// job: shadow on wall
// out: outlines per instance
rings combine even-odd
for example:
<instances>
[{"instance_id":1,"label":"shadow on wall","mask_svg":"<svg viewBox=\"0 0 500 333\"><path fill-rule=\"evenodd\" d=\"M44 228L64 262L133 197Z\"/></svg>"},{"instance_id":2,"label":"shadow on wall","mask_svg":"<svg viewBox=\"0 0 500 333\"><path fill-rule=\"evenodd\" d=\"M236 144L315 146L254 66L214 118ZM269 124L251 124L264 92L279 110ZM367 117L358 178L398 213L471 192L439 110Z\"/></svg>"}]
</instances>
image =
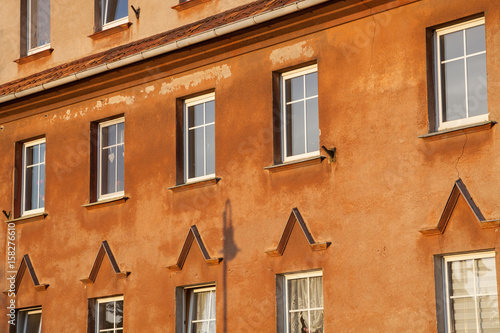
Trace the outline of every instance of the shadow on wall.
<instances>
[{"instance_id":1,"label":"shadow on wall","mask_svg":"<svg viewBox=\"0 0 500 333\"><path fill-rule=\"evenodd\" d=\"M223 323L224 327L223 332L227 333L227 262L235 258L237 253L239 250L236 245L234 241L234 229L232 219L232 210L230 200L228 199L225 204L223 215L223 235L224 239L223 244L223 279L222 283L223 287Z\"/></svg>"}]
</instances>

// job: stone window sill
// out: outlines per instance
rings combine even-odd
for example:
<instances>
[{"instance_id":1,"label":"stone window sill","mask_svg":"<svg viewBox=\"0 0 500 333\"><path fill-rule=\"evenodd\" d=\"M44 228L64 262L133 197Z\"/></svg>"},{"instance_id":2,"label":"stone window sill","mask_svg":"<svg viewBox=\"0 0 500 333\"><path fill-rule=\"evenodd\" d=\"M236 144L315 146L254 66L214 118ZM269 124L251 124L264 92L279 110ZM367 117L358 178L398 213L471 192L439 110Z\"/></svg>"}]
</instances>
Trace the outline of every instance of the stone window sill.
<instances>
[{"instance_id":1,"label":"stone window sill","mask_svg":"<svg viewBox=\"0 0 500 333\"><path fill-rule=\"evenodd\" d=\"M193 189L198 188L204 187L217 184L221 179L222 178L215 177L214 178L206 179L190 183L189 183L182 184L171 187L167 188L172 191L175 192L180 192Z\"/></svg>"},{"instance_id":2,"label":"stone window sill","mask_svg":"<svg viewBox=\"0 0 500 333\"><path fill-rule=\"evenodd\" d=\"M91 35L87 36L90 38L94 40L96 40L101 39L106 37L129 29L129 28L132 24L131 22L127 22L117 26L96 32Z\"/></svg>"},{"instance_id":3,"label":"stone window sill","mask_svg":"<svg viewBox=\"0 0 500 333\"><path fill-rule=\"evenodd\" d=\"M182 2L170 8L177 10L178 11L182 11L186 9L190 8L203 3L210 1L211 0L189 0Z\"/></svg>"},{"instance_id":4,"label":"stone window sill","mask_svg":"<svg viewBox=\"0 0 500 333\"><path fill-rule=\"evenodd\" d=\"M121 196L119 197L111 198L94 202L87 204L82 205L82 207L84 207L88 209L91 209L100 207L109 206L117 204L124 203L130 198L126 196Z\"/></svg>"},{"instance_id":5,"label":"stone window sill","mask_svg":"<svg viewBox=\"0 0 500 333\"><path fill-rule=\"evenodd\" d=\"M308 166L318 164L320 164L326 157L325 157L321 155L310 158L308 158L280 164L264 167L264 169L269 171L272 172L277 172Z\"/></svg>"},{"instance_id":6,"label":"stone window sill","mask_svg":"<svg viewBox=\"0 0 500 333\"><path fill-rule=\"evenodd\" d=\"M39 52L37 52L28 56L24 56L18 59L17 59L13 61L20 65L24 64L43 58L48 56L52 53L54 49L52 48L50 48Z\"/></svg>"},{"instance_id":7,"label":"stone window sill","mask_svg":"<svg viewBox=\"0 0 500 333\"><path fill-rule=\"evenodd\" d=\"M418 136L418 138L421 138L427 141L432 141L451 137L482 131L489 130L497 122L491 121L484 122L463 126L458 127L430 133L423 135Z\"/></svg>"},{"instance_id":8,"label":"stone window sill","mask_svg":"<svg viewBox=\"0 0 500 333\"><path fill-rule=\"evenodd\" d=\"M4 223L18 223L29 222L37 220L42 220L46 218L47 215L48 217L48 213L44 212L42 213L40 213L22 216L14 219L4 221L6 222Z\"/></svg>"}]
</instances>

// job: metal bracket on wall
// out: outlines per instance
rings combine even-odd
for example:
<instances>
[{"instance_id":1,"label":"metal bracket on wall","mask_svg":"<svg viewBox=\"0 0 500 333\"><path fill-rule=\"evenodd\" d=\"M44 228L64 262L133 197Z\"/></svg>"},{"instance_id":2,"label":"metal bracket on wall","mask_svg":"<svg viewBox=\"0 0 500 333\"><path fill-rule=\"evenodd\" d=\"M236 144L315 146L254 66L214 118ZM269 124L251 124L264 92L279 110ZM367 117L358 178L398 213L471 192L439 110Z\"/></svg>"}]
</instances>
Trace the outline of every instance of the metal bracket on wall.
<instances>
[{"instance_id":1,"label":"metal bracket on wall","mask_svg":"<svg viewBox=\"0 0 500 333\"><path fill-rule=\"evenodd\" d=\"M323 151L328 155L328 162L331 163L335 162L336 160L336 147L332 147L329 149L324 146L322 146Z\"/></svg>"},{"instance_id":2,"label":"metal bracket on wall","mask_svg":"<svg viewBox=\"0 0 500 333\"><path fill-rule=\"evenodd\" d=\"M131 7L133 10L137 19L139 19L140 13L140 8L139 6L136 10L135 8L132 4Z\"/></svg>"}]
</instances>

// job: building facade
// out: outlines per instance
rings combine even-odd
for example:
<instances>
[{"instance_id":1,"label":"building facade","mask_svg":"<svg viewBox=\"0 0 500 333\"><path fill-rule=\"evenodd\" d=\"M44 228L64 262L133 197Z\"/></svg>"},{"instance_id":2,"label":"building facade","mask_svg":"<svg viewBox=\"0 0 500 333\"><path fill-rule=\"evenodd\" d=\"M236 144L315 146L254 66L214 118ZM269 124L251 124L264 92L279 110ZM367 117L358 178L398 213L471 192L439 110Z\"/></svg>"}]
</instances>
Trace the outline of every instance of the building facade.
<instances>
[{"instance_id":1,"label":"building facade","mask_svg":"<svg viewBox=\"0 0 500 333\"><path fill-rule=\"evenodd\" d=\"M1 24L3 44L0 60L0 205L4 222L0 244L4 250L1 306L5 309L0 332L151 332L204 333L265 332L500 332L498 290L500 261L496 255L500 222L500 178L494 175L500 164L497 120L500 116L500 9L494 0L167 0L98 0L92 1L8 0L4 7L9 14Z\"/></svg>"}]
</instances>

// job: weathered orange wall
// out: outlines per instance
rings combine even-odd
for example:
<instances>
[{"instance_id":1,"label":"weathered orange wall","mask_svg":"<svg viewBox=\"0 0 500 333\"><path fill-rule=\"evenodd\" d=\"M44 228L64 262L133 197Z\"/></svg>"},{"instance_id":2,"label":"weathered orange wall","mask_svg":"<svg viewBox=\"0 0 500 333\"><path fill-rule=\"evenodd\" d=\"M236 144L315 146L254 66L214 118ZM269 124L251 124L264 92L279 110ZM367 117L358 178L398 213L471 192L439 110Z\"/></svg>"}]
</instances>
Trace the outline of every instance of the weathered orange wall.
<instances>
[{"instance_id":1,"label":"weathered orange wall","mask_svg":"<svg viewBox=\"0 0 500 333\"><path fill-rule=\"evenodd\" d=\"M175 332L175 287L215 281L217 285L217 332L276 332L276 274L322 268L324 283L325 332L436 332L436 312L433 256L437 254L499 248L497 229L482 229L464 200L460 198L444 235L425 237L418 230L436 226L456 179L460 176L486 218L500 218L498 165L500 140L497 125L485 131L427 142L417 136L428 133L427 92L426 28L484 12L486 24L489 120L500 119L500 95L496 86L500 79L500 7L491 0L424 0L356 20L359 10L346 20L333 18L334 4L314 13L319 23L312 26L306 17L275 23L238 37L202 46L78 84L74 89L100 84L104 87L72 97L69 88L39 98L32 109L25 99L0 108L0 209L12 210L14 143L43 134L46 138L46 218L17 224L17 262L28 253L41 283L51 284L47 291L35 291L26 273L17 300L19 307L43 304L43 332L86 332L87 298L124 294L125 328L127 332ZM337 147L337 160L273 173L263 168L272 165L272 72L314 61L318 63L320 145ZM176 99L215 88L216 100L216 175L222 180L215 185L175 193L167 188L175 185ZM89 201L90 122L119 114L125 116L125 194L131 198L123 203L84 208ZM296 224L283 257L268 257L265 251L277 245L293 207L298 207L316 241L332 242L325 251L312 251ZM218 266L208 266L194 242L183 269L176 273L165 268L176 262L190 226L196 225L211 257L225 257ZM107 239L121 269L132 273L126 279L116 279L106 258L93 286L79 282L89 274L100 244ZM1 117L12 108L20 108L19 114ZM142 74L127 79L135 69ZM236 45L224 50L225 42ZM199 54L213 55L204 59ZM5 249L5 236L0 241Z\"/></svg>"}]
</instances>

